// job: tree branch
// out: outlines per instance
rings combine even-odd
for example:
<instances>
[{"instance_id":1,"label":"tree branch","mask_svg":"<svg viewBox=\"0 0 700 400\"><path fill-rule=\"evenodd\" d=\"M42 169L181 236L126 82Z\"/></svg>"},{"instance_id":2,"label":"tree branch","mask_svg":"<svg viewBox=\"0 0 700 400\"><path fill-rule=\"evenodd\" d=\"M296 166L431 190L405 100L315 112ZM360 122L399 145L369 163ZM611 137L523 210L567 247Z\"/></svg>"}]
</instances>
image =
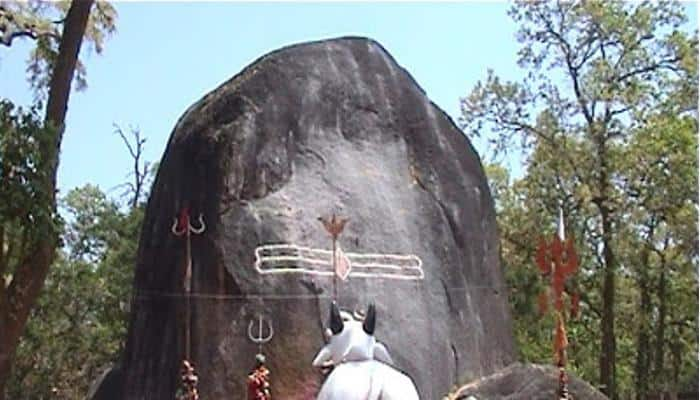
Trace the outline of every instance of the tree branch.
<instances>
[{"instance_id":1,"label":"tree branch","mask_svg":"<svg viewBox=\"0 0 700 400\"><path fill-rule=\"evenodd\" d=\"M641 46L641 44L645 41L653 39L655 37L651 34L647 34L642 36L634 43L630 46L623 46L623 50L614 65L613 70L617 70L626 56L634 51Z\"/></svg>"},{"instance_id":2,"label":"tree branch","mask_svg":"<svg viewBox=\"0 0 700 400\"><path fill-rule=\"evenodd\" d=\"M134 184L127 184L132 190L133 196L130 202L132 207L135 208L138 204L146 177L148 173L149 165L146 161L143 166L143 171L141 168L142 158L146 139L141 137L140 130L138 129L131 128L131 133L134 139L134 146L126 136L122 129L118 125L114 124L115 128L115 132L119 134L127 148L133 160L133 169L132 173L134 177Z\"/></svg>"},{"instance_id":3,"label":"tree branch","mask_svg":"<svg viewBox=\"0 0 700 400\"><path fill-rule=\"evenodd\" d=\"M510 125L515 130L520 130L527 131L542 139L548 143L552 149L558 149L559 145L554 138L545 134L533 126L519 121L506 119L506 120L495 121L503 124L504 125ZM575 177L581 182L585 182L582 178L577 165L568 152L560 152L572 169Z\"/></svg>"},{"instance_id":4,"label":"tree branch","mask_svg":"<svg viewBox=\"0 0 700 400\"><path fill-rule=\"evenodd\" d=\"M575 95L580 108L588 124L590 131L594 123L594 120L590 110L588 108L580 86L579 77L579 71L577 67L575 67L572 58L572 53L570 45L563 36L563 33L555 30L553 26L552 21L540 12L539 16L545 24L545 32L552 36L563 55L567 67L567 71L572 83ZM557 4L557 5L562 13L561 4Z\"/></svg>"},{"instance_id":5,"label":"tree branch","mask_svg":"<svg viewBox=\"0 0 700 400\"><path fill-rule=\"evenodd\" d=\"M0 33L3 33L0 37L0 44L11 47L13 40L19 38L28 38L33 40L37 40L41 37L50 37L57 40L60 40L60 35L54 31L41 31L29 29L21 30L13 30L12 28L5 25L0 25Z\"/></svg>"},{"instance_id":6,"label":"tree branch","mask_svg":"<svg viewBox=\"0 0 700 400\"><path fill-rule=\"evenodd\" d=\"M620 83L631 77L641 74L651 72L662 69L667 69L677 73L680 70L672 64L679 62L680 58L676 57L674 58L668 58L644 67L632 70L615 78L614 81Z\"/></svg>"},{"instance_id":7,"label":"tree branch","mask_svg":"<svg viewBox=\"0 0 700 400\"><path fill-rule=\"evenodd\" d=\"M130 142L126 136L123 132L123 130L116 124L112 124L115 128L115 133L119 134L123 142L126 146L132 158L136 158L137 154L133 148ZM137 147L139 144L138 138L137 137Z\"/></svg>"},{"instance_id":8,"label":"tree branch","mask_svg":"<svg viewBox=\"0 0 700 400\"><path fill-rule=\"evenodd\" d=\"M617 115L625 113L633 109L633 107L631 104L630 106L624 107L622 107L618 109L612 109L609 111L610 117L611 118Z\"/></svg>"},{"instance_id":9,"label":"tree branch","mask_svg":"<svg viewBox=\"0 0 700 400\"><path fill-rule=\"evenodd\" d=\"M58 51L59 56L53 68L49 86L49 95L46 107L46 116L45 121L59 130L56 139L56 150L60 148L71 84L74 76L79 54L90 13L94 0L72 1L66 16L66 20Z\"/></svg>"},{"instance_id":10,"label":"tree branch","mask_svg":"<svg viewBox=\"0 0 700 400\"><path fill-rule=\"evenodd\" d=\"M580 61L574 65L574 69L579 70L586 64L595 53L595 48L596 49L594 45L597 39L593 36L589 34L589 38L586 41L586 48L583 52L583 54Z\"/></svg>"}]
</instances>

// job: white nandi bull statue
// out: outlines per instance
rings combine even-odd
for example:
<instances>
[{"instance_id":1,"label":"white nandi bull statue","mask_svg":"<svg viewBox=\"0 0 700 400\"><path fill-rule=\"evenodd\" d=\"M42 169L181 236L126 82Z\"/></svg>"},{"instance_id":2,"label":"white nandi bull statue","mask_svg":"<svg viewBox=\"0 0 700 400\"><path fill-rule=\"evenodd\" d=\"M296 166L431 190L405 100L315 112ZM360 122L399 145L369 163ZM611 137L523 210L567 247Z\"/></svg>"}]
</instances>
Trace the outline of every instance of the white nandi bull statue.
<instances>
[{"instance_id":1,"label":"white nandi bull statue","mask_svg":"<svg viewBox=\"0 0 700 400\"><path fill-rule=\"evenodd\" d=\"M418 392L411 378L390 366L392 361L384 345L376 341L374 334L376 319L375 305L370 304L364 321L357 320L348 313L340 311L333 301L330 312L330 323L329 342L322 348L313 361L312 365L319 368L331 363L335 367L324 383L317 398L319 400L419 400Z\"/></svg>"}]
</instances>

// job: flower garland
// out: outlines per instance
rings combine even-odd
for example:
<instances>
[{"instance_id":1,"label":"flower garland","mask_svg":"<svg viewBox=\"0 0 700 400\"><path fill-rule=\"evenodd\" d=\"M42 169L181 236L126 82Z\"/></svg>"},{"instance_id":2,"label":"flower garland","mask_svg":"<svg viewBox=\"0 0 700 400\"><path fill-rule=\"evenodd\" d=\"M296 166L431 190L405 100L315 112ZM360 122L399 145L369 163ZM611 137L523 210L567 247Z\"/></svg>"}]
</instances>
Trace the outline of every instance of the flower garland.
<instances>
[{"instance_id":1,"label":"flower garland","mask_svg":"<svg viewBox=\"0 0 700 400\"><path fill-rule=\"evenodd\" d=\"M176 400L199 400L199 397L197 388L198 378L193 365L188 360L183 360L181 371L181 385L175 396Z\"/></svg>"},{"instance_id":2,"label":"flower garland","mask_svg":"<svg viewBox=\"0 0 700 400\"><path fill-rule=\"evenodd\" d=\"M270 373L265 364L265 356L259 353L256 357L256 366L248 376L247 381L248 395L247 400L271 400L272 398L271 394Z\"/></svg>"}]
</instances>

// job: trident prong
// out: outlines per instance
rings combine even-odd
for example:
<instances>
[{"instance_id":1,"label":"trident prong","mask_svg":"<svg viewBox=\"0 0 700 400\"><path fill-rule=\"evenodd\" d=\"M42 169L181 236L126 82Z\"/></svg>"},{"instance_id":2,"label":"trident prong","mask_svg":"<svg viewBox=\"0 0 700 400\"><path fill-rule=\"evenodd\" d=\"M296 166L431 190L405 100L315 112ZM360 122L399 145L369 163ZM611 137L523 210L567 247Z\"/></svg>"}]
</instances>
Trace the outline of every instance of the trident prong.
<instances>
[{"instance_id":1,"label":"trident prong","mask_svg":"<svg viewBox=\"0 0 700 400\"><path fill-rule=\"evenodd\" d=\"M177 236L181 236L185 234L188 229L190 233L196 234L200 234L204 232L206 228L206 224L204 222L202 213L200 213L197 219L199 223L199 227L196 227L189 222L189 217L187 220L187 228L183 227L178 230L178 224L179 222L177 217L173 219L173 224L171 228L172 233Z\"/></svg>"},{"instance_id":2,"label":"trident prong","mask_svg":"<svg viewBox=\"0 0 700 400\"><path fill-rule=\"evenodd\" d=\"M198 217L199 227L197 228L190 224L188 227L190 231L191 232L195 234L201 234L206 228L206 226L203 219L203 215L201 212Z\"/></svg>"},{"instance_id":3,"label":"trident prong","mask_svg":"<svg viewBox=\"0 0 700 400\"><path fill-rule=\"evenodd\" d=\"M258 334L256 337L253 332L254 322L253 320L250 321L248 327L248 336L251 341L259 345L261 345L270 341L274 334L274 331L272 326L272 322L267 320L268 319L263 319L262 315L258 315ZM269 332L268 336L264 336L263 331L263 321L266 323L269 329L268 332Z\"/></svg>"},{"instance_id":4,"label":"trident prong","mask_svg":"<svg viewBox=\"0 0 700 400\"><path fill-rule=\"evenodd\" d=\"M176 229L178 228L178 220L177 218L173 218L173 224L171 228L172 233L177 236L181 236L185 233L185 229L180 230Z\"/></svg>"}]
</instances>

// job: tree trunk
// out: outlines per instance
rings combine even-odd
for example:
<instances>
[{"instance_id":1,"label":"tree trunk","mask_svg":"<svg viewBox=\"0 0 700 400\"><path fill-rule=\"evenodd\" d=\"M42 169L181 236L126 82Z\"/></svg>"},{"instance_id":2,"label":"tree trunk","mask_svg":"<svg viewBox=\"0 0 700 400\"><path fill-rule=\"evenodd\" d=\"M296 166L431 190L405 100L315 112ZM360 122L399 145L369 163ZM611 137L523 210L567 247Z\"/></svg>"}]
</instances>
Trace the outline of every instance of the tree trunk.
<instances>
[{"instance_id":1,"label":"tree trunk","mask_svg":"<svg viewBox=\"0 0 700 400\"><path fill-rule=\"evenodd\" d=\"M42 288L50 266L54 259L57 242L57 234L49 237L35 238L21 263L16 268L6 292L6 298L0 301L0 400L5 399L5 387L9 378L18 343L31 311ZM46 190L50 193L51 206L55 212L56 205L55 192L60 148L63 136L65 119L72 81L89 16L94 0L73 0L66 15L56 61L53 67L49 88L45 124L55 129L55 138L50 148L44 149L48 157Z\"/></svg>"},{"instance_id":2,"label":"tree trunk","mask_svg":"<svg viewBox=\"0 0 700 400\"><path fill-rule=\"evenodd\" d=\"M10 376L12 366L19 340L25 326L31 310L39 294L50 265L53 259L53 250L43 243L49 243L47 239L36 246L29 262L19 266L13 277L7 292L7 299L6 306L1 310L0 337L0 400L4 400L5 387Z\"/></svg>"},{"instance_id":3,"label":"tree trunk","mask_svg":"<svg viewBox=\"0 0 700 400\"><path fill-rule=\"evenodd\" d=\"M602 305L601 326L602 330L601 341L601 351L599 360L600 374L600 381L603 393L613 400L617 400L616 383L616 341L614 328L615 316L614 310L615 302L615 282L616 270L615 259L612 245L613 231L612 218L608 192L610 186L608 170L606 139L606 131L600 133L597 139L598 176L597 181L600 196L594 201L600 213L602 229L603 259L604 264L603 269Z\"/></svg>"},{"instance_id":4,"label":"tree trunk","mask_svg":"<svg viewBox=\"0 0 700 400\"><path fill-rule=\"evenodd\" d=\"M10 342L10 338L15 335L13 332L9 332L9 326L6 313L4 310L0 310L0 386L0 399L4 399L4 389L9 378L10 374L10 370L13 360L14 352L5 351L13 347ZM0 284L4 284L1 281Z\"/></svg>"},{"instance_id":5,"label":"tree trunk","mask_svg":"<svg viewBox=\"0 0 700 400\"><path fill-rule=\"evenodd\" d=\"M645 400L648 394L649 362L649 356L650 352L649 345L649 322L651 318L651 302L648 273L650 252L649 248L645 248L639 268L639 276L638 280L640 295L639 314L638 319L640 322L637 341L637 350L635 369L636 400ZM653 229L650 235L653 238Z\"/></svg>"},{"instance_id":6,"label":"tree trunk","mask_svg":"<svg viewBox=\"0 0 700 400\"><path fill-rule=\"evenodd\" d=\"M605 264L604 270L602 317L601 325L602 329L600 363L600 381L603 386L603 391L611 400L617 400L616 385L616 370L615 366L616 346L616 341L614 329L615 280L615 272L614 257L611 245L611 223L607 211L602 212L603 232L603 256Z\"/></svg>"},{"instance_id":7,"label":"tree trunk","mask_svg":"<svg viewBox=\"0 0 700 400\"><path fill-rule=\"evenodd\" d=\"M678 326L677 334L671 344L672 369L671 386L671 392L673 396L678 397L678 393L681 391L680 384L680 374L682 362L682 347L681 339L683 336L683 326Z\"/></svg>"},{"instance_id":8,"label":"tree trunk","mask_svg":"<svg viewBox=\"0 0 700 400\"><path fill-rule=\"evenodd\" d=\"M658 294L659 302L658 319L656 329L656 333L654 355L654 373L659 383L657 389L661 390L660 384L664 382L663 378L663 374L665 342L666 318L667 311L666 286L666 279L665 260L661 259L661 270L658 283Z\"/></svg>"},{"instance_id":9,"label":"tree trunk","mask_svg":"<svg viewBox=\"0 0 700 400\"><path fill-rule=\"evenodd\" d=\"M53 68L52 75L50 80L45 122L52 124L59 130L55 142L57 149L60 147L72 81L75 73L75 69L90 13L94 0L73 0L66 16L56 62Z\"/></svg>"}]
</instances>

